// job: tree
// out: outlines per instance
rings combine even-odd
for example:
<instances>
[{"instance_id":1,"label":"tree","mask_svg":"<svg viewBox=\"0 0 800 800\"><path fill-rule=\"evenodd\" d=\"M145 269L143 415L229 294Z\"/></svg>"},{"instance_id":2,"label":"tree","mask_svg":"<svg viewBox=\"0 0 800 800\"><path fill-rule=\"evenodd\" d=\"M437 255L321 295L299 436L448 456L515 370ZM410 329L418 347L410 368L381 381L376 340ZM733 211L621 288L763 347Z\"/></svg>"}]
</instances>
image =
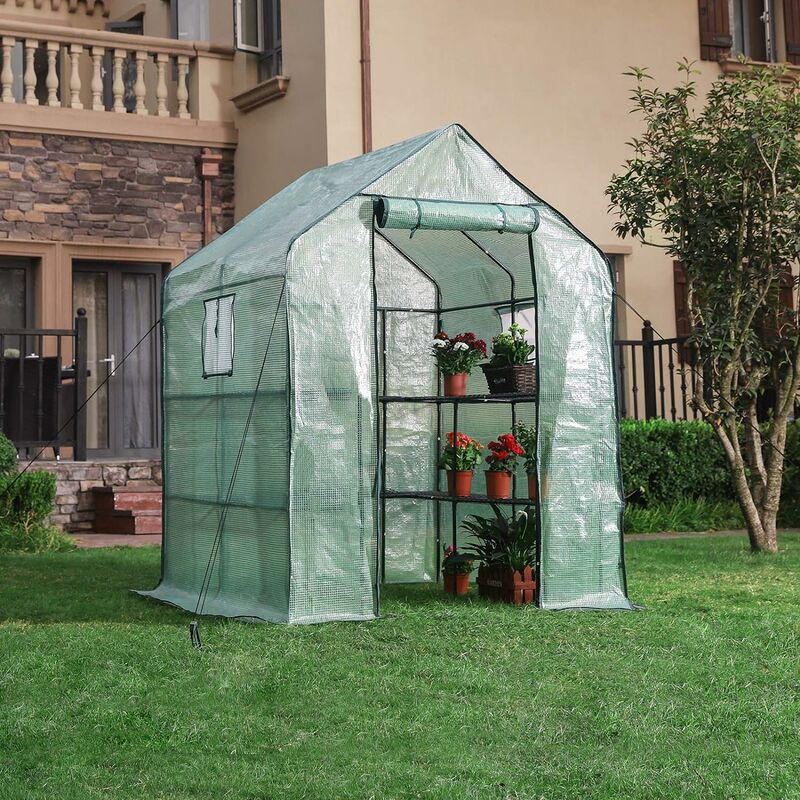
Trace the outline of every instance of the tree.
<instances>
[{"instance_id":1,"label":"tree","mask_svg":"<svg viewBox=\"0 0 800 800\"><path fill-rule=\"evenodd\" d=\"M739 72L716 79L703 101L698 97L692 65L683 60L679 85L667 91L653 88L646 70L634 68L628 74L636 80L630 98L644 122L644 134L628 143L633 151L620 174L613 175L606 193L619 216L615 232L661 248L683 264L687 281L689 314L692 331L688 345L701 365L692 403L712 426L724 449L753 551L777 552L777 518L781 493L788 422L794 412L800 386L800 340L797 313L782 301L795 292L798 281L791 271L800 254L800 83L779 66L759 67L744 61ZM757 418L758 397L774 397L766 422Z\"/></svg>"}]
</instances>

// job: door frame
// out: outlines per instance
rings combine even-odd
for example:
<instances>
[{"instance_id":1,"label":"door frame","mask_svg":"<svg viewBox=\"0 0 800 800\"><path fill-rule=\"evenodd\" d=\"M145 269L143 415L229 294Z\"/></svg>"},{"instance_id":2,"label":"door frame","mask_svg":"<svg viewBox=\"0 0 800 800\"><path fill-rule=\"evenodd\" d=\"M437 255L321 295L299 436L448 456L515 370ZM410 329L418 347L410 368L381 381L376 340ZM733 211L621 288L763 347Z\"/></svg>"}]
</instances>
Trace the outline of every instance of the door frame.
<instances>
[{"instance_id":1,"label":"door frame","mask_svg":"<svg viewBox=\"0 0 800 800\"><path fill-rule=\"evenodd\" d=\"M123 352L120 329L115 327L113 321L121 319L121 279L124 272L151 274L156 276L153 315L154 321L160 319L161 303L161 283L169 266L159 261L131 261L112 258L73 258L72 263L72 275L76 272L103 272L107 274L108 308L108 350L117 357L116 369L127 353ZM116 448L116 444L122 442L124 427L124 408L120 402L121 396L119 387L109 380L108 405L108 448L87 448L88 459L160 459L162 430L161 419L161 365L160 338L155 330L151 335L154 358L155 380L150 390L154 419L154 446L147 448Z\"/></svg>"}]
</instances>

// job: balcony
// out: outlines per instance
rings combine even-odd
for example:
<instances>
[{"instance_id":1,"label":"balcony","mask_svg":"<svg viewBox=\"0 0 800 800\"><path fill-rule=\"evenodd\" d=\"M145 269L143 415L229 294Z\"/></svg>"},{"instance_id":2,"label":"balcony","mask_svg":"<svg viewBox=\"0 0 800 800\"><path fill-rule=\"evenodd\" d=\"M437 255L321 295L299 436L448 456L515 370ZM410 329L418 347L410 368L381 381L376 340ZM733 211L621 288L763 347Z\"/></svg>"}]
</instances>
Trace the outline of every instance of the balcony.
<instances>
[{"instance_id":1,"label":"balcony","mask_svg":"<svg viewBox=\"0 0 800 800\"><path fill-rule=\"evenodd\" d=\"M230 100L234 51L203 43L42 24L22 20L0 19L0 98L3 129L50 133L55 131L68 134L223 147L236 145L236 133L232 120L234 110Z\"/></svg>"}]
</instances>

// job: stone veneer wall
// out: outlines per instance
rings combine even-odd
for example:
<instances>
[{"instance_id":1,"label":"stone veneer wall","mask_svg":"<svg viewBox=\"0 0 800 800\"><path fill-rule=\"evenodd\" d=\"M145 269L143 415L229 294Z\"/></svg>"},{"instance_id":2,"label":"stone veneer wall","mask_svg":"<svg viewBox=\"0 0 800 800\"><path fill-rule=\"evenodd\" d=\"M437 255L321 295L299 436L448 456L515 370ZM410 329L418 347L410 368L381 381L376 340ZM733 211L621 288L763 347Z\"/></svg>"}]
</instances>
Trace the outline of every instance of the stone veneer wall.
<instances>
[{"instance_id":1,"label":"stone veneer wall","mask_svg":"<svg viewBox=\"0 0 800 800\"><path fill-rule=\"evenodd\" d=\"M0 130L0 239L64 241L186 248L188 255L202 245L202 207L201 184L194 158L202 151L200 146L109 140L53 134L18 133ZM212 178L212 216L218 235L233 225L234 196L233 175L233 150L211 150L222 155L219 177Z\"/></svg>"},{"instance_id":2,"label":"stone veneer wall","mask_svg":"<svg viewBox=\"0 0 800 800\"><path fill-rule=\"evenodd\" d=\"M132 460L115 462L99 462L43 461L37 462L34 469L56 473L57 480L55 509L50 518L51 523L71 532L91 530L94 519L94 503L92 488L102 486L149 486L162 484L162 470L160 460ZM26 464L20 464L20 469L24 468Z\"/></svg>"}]
</instances>

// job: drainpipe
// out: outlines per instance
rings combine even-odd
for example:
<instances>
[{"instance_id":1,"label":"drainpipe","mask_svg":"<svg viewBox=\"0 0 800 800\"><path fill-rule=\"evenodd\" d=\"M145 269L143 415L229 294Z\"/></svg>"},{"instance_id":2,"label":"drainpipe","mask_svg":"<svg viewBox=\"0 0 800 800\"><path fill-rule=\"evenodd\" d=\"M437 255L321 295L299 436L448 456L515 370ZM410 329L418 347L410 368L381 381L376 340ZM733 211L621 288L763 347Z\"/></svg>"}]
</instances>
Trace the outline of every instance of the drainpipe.
<instances>
[{"instance_id":1,"label":"drainpipe","mask_svg":"<svg viewBox=\"0 0 800 800\"><path fill-rule=\"evenodd\" d=\"M371 85L370 31L369 8L369 0L360 0L360 45L361 55L360 59L361 69L361 101L362 123L362 147L364 153L370 152L372 148L372 118Z\"/></svg>"},{"instance_id":2,"label":"drainpipe","mask_svg":"<svg viewBox=\"0 0 800 800\"><path fill-rule=\"evenodd\" d=\"M209 244L214 237L214 229L212 217L212 184L211 179L219 176L219 165L222 159L222 155L213 153L209 148L203 148L200 154L195 157L202 184L203 233L203 245Z\"/></svg>"}]
</instances>

